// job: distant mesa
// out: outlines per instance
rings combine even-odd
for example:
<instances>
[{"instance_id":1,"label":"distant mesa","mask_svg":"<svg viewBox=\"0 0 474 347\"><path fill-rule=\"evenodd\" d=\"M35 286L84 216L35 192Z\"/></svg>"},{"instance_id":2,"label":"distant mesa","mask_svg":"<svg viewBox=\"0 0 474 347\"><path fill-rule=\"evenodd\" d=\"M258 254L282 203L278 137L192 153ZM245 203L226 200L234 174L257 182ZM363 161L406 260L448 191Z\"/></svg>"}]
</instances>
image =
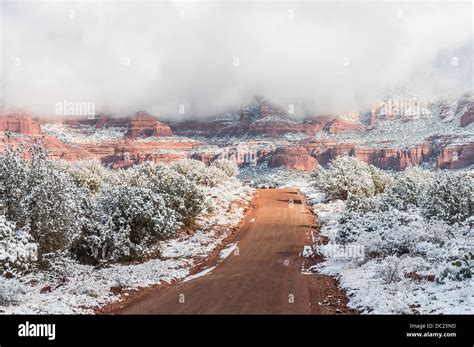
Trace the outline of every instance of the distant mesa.
<instances>
[{"instance_id":1,"label":"distant mesa","mask_svg":"<svg viewBox=\"0 0 474 347\"><path fill-rule=\"evenodd\" d=\"M131 117L128 123L128 130L126 136L130 138L146 137L155 136L159 137L162 136L172 136L173 134L170 127L159 121L158 119L143 111L138 111Z\"/></svg>"}]
</instances>

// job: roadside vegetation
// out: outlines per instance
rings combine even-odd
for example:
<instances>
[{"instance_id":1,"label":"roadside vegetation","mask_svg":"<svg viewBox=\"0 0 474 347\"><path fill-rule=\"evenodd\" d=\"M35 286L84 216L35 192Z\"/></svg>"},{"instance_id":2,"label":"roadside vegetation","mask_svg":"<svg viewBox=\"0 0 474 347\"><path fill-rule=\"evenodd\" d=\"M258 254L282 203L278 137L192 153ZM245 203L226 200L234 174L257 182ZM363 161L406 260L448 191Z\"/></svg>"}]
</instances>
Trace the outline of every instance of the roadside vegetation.
<instances>
[{"instance_id":1,"label":"roadside vegetation","mask_svg":"<svg viewBox=\"0 0 474 347\"><path fill-rule=\"evenodd\" d=\"M432 308L437 305L449 305L449 301L457 299L458 310L469 300L465 292L471 286L474 272L474 179L471 171L435 171L413 166L400 173L385 172L352 157L342 156L332 161L326 169L319 167L312 173L313 189L325 193L326 201L313 206L323 223L322 231L329 239L329 244L320 248L320 253L328 259L324 271L340 276L342 285L353 295L353 303L358 309L370 311L399 313L430 312L430 308L442 312L452 309L457 312L455 307ZM356 255L344 253L347 249L359 250ZM407 288L415 288L414 292L409 293Z\"/></svg>"},{"instance_id":2,"label":"roadside vegetation","mask_svg":"<svg viewBox=\"0 0 474 347\"><path fill-rule=\"evenodd\" d=\"M159 242L176 236L183 230L195 227L197 216L212 210L212 203L204 191L206 187L215 187L225 183L237 174L237 166L232 162L220 160L209 166L194 160L185 160L169 165L146 162L123 170L106 169L100 162L91 160L76 162L48 159L48 155L39 145L30 148L8 149L0 159L0 176L2 211L0 215L0 272L9 276L37 267L47 267L50 259L58 257L70 257L84 263L96 264L106 261L134 261L160 256Z\"/></svg>"}]
</instances>

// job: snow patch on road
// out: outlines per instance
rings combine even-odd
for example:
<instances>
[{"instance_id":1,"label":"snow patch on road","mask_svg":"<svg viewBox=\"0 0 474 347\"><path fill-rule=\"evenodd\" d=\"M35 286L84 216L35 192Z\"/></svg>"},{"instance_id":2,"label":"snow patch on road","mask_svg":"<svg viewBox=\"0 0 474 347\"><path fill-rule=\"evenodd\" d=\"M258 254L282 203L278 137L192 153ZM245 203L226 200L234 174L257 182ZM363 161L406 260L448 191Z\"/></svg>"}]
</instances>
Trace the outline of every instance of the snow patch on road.
<instances>
[{"instance_id":1,"label":"snow patch on road","mask_svg":"<svg viewBox=\"0 0 474 347\"><path fill-rule=\"evenodd\" d=\"M236 243L230 244L219 253L219 257L221 261L222 260L226 258L233 252L237 249L237 246L238 242Z\"/></svg>"},{"instance_id":2,"label":"snow patch on road","mask_svg":"<svg viewBox=\"0 0 474 347\"><path fill-rule=\"evenodd\" d=\"M202 277L212 272L216 267L217 266L213 266L205 269L193 275L186 277L183 281L183 282L187 282L192 280L198 278Z\"/></svg>"}]
</instances>

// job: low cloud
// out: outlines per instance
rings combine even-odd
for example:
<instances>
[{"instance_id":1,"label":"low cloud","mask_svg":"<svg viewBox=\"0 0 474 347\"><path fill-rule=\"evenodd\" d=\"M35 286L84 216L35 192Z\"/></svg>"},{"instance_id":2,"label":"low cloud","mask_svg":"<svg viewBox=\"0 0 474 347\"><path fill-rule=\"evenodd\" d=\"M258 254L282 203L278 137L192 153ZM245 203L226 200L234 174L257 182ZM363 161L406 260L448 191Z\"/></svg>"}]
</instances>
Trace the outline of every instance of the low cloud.
<instances>
[{"instance_id":1,"label":"low cloud","mask_svg":"<svg viewBox=\"0 0 474 347\"><path fill-rule=\"evenodd\" d=\"M262 96L285 108L294 104L297 114L321 114L362 110L391 90L407 88L417 93L429 95L446 91L463 91L472 87L472 8L470 3L439 3L435 4L327 2L237 2L227 3L135 2L113 3L109 2L21 3L1 3L2 103L4 107L20 107L45 116L54 115L56 104L65 100L95 103L96 111L118 114L128 114L137 110L146 110L166 119L202 117L218 113L236 110L250 102L256 96Z\"/></svg>"}]
</instances>

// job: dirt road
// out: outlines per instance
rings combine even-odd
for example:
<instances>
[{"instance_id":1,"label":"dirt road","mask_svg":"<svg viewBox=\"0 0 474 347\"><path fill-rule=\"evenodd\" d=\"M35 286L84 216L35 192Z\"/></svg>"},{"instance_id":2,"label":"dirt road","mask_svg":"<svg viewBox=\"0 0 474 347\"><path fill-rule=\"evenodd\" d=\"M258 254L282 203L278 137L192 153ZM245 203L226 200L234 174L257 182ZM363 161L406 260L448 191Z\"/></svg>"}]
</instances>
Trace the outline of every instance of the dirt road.
<instances>
[{"instance_id":1,"label":"dirt road","mask_svg":"<svg viewBox=\"0 0 474 347\"><path fill-rule=\"evenodd\" d=\"M295 190L289 189L272 189L270 190L258 190L253 207L246 215L240 230L233 241L238 246L223 260L215 259L215 268L201 269L198 275L193 278L166 287L154 289L143 296L127 302L124 307L113 313L120 314L310 314L352 313L346 306L347 298L338 289L334 278L322 275L301 273L317 260L304 256L303 249L312 244L311 233L316 234L316 230L311 228L315 218L304 203L304 197Z\"/></svg>"}]
</instances>

